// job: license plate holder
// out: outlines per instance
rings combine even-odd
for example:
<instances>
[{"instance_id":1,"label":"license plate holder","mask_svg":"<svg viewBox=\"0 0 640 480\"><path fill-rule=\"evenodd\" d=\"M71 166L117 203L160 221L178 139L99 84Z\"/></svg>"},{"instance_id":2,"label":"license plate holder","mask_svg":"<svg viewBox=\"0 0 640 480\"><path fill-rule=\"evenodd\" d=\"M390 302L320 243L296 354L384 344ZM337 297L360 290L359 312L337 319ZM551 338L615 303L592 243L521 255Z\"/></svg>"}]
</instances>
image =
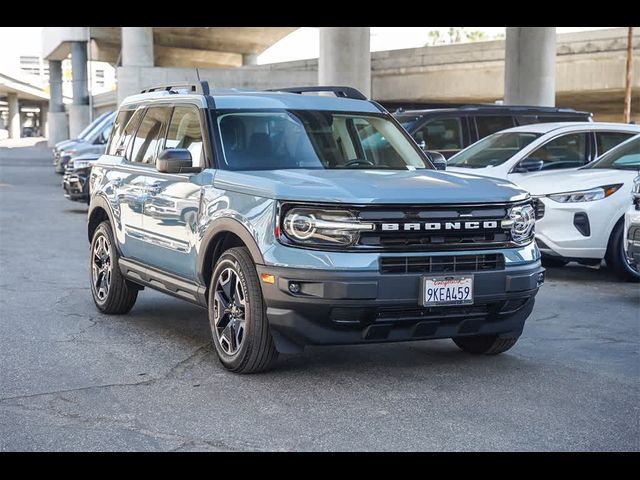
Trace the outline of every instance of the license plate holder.
<instances>
[{"instance_id":1,"label":"license plate holder","mask_svg":"<svg viewBox=\"0 0 640 480\"><path fill-rule=\"evenodd\" d=\"M420 297L420 303L425 307L460 305L472 305L474 302L474 279L473 275L443 275L441 276L423 276L421 280Z\"/></svg>"}]
</instances>

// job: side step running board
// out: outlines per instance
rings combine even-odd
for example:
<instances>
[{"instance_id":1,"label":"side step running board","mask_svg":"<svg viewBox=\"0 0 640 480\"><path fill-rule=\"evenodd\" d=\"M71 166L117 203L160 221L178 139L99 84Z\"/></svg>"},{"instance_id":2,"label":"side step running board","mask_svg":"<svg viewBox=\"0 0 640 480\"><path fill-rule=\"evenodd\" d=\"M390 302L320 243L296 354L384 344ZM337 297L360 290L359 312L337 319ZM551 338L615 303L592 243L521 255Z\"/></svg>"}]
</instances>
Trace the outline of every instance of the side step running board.
<instances>
[{"instance_id":1,"label":"side step running board","mask_svg":"<svg viewBox=\"0 0 640 480\"><path fill-rule=\"evenodd\" d=\"M135 283L163 292L206 308L207 304L205 287L189 281L185 279L141 264L132 260L121 258L119 260L119 267L123 275L129 280Z\"/></svg>"}]
</instances>

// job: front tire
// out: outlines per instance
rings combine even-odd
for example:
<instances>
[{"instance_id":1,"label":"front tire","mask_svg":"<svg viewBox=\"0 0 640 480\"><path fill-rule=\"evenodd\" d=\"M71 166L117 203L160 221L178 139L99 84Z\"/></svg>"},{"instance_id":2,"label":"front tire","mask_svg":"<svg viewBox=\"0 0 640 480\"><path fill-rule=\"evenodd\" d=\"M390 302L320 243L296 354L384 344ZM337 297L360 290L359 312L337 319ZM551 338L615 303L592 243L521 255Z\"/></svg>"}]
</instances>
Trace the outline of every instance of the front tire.
<instances>
[{"instance_id":1,"label":"front tire","mask_svg":"<svg viewBox=\"0 0 640 480\"><path fill-rule=\"evenodd\" d=\"M103 221L95 230L91 244L90 274L92 295L96 307L102 312L108 314L126 314L133 308L137 298L138 290L129 284L120 271L118 264L119 256L109 221Z\"/></svg>"},{"instance_id":2,"label":"front tire","mask_svg":"<svg viewBox=\"0 0 640 480\"><path fill-rule=\"evenodd\" d=\"M217 262L211 280L208 296L208 305L209 319L214 345L220 361L228 370L238 373L255 373L268 370L274 363L278 355L270 332L257 272L252 258L247 249L243 247L235 247L226 251Z\"/></svg>"},{"instance_id":3,"label":"front tire","mask_svg":"<svg viewBox=\"0 0 640 480\"><path fill-rule=\"evenodd\" d=\"M506 337L502 338L497 335L486 335L482 336L457 337L452 339L457 346L462 350L468 353L488 355L496 355L505 352L514 346L519 338L519 336L513 337Z\"/></svg>"},{"instance_id":4,"label":"front tire","mask_svg":"<svg viewBox=\"0 0 640 480\"><path fill-rule=\"evenodd\" d=\"M615 272L617 276L626 281L633 282L640 282L640 272L637 266L630 261L626 256L625 250L624 233L624 223L620 221L616 225L611 235L605 259L608 266Z\"/></svg>"}]
</instances>

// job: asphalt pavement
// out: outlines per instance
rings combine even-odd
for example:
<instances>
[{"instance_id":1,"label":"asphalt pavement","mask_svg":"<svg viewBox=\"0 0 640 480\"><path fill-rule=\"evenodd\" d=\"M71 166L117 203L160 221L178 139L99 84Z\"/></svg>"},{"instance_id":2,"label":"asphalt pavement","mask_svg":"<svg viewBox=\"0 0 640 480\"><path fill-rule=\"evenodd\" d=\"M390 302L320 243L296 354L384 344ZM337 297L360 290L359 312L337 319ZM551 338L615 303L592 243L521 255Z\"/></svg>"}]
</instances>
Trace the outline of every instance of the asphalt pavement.
<instances>
[{"instance_id":1,"label":"asphalt pavement","mask_svg":"<svg viewBox=\"0 0 640 480\"><path fill-rule=\"evenodd\" d=\"M0 451L89 450L232 450L434 450L640 450L640 285L620 282L606 270L574 265L550 270L518 345L504 355L480 358L460 352L450 340L346 347L312 347L300 355L281 357L273 372L242 377L225 371L213 353L206 313L203 309L147 289L141 293L133 310L127 316L104 316L94 308L89 287L89 246L86 233L86 206L63 198L60 176L54 173L49 152L44 146L9 148L0 147Z\"/></svg>"}]
</instances>

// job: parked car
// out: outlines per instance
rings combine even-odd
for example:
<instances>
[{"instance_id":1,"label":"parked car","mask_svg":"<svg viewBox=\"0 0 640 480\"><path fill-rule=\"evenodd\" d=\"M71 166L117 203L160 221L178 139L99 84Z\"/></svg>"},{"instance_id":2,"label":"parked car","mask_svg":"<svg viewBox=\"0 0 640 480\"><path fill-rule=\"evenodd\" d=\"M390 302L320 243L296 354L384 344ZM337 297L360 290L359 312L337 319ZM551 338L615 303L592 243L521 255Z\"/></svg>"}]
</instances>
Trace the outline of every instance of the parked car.
<instances>
[{"instance_id":1,"label":"parked car","mask_svg":"<svg viewBox=\"0 0 640 480\"><path fill-rule=\"evenodd\" d=\"M622 278L632 281L640 281L640 273L637 266L627 258L625 251L624 215L628 208L635 177L640 169L640 135L636 135L603 155L594 162L581 168L532 174L520 179L518 184L537 198L536 241L548 264L562 265L572 260L588 263L600 264L602 259Z\"/></svg>"},{"instance_id":2,"label":"parked car","mask_svg":"<svg viewBox=\"0 0 640 480\"><path fill-rule=\"evenodd\" d=\"M279 353L299 352L308 344L345 344L451 338L461 350L477 354L499 354L516 344L545 276L533 237L534 213L529 194L506 181L437 171L420 148L386 110L349 87L306 87L265 92L234 90L210 93L207 82L194 86L162 86L125 99L120 108L106 152L92 167L88 235L91 246L91 290L96 307L107 314L125 314L132 308L142 287L150 287L208 308L214 347L222 364L232 371L246 373L269 369ZM336 97L301 94L326 90L335 93Z\"/></svg>"},{"instance_id":3,"label":"parked car","mask_svg":"<svg viewBox=\"0 0 640 480\"><path fill-rule=\"evenodd\" d=\"M66 143L60 147L54 147L54 165L56 173L63 174L70 159L79 155L93 153L103 154L111 131L116 112L111 112L103 117L101 121L97 123L94 122L94 126L82 137Z\"/></svg>"},{"instance_id":4,"label":"parked car","mask_svg":"<svg viewBox=\"0 0 640 480\"><path fill-rule=\"evenodd\" d=\"M54 154L56 150L61 150L70 145L84 139L96 128L104 121L106 117L113 114L115 112L111 111L112 112L106 112L102 114L95 119L80 132L77 137L57 142L53 148Z\"/></svg>"},{"instance_id":5,"label":"parked car","mask_svg":"<svg viewBox=\"0 0 640 480\"><path fill-rule=\"evenodd\" d=\"M537 172L582 167L617 145L640 132L640 126L636 125L616 123L582 123L546 123L513 128L496 133L477 142L449 159L447 167L449 171L467 172L512 180L516 183L533 172Z\"/></svg>"},{"instance_id":6,"label":"parked car","mask_svg":"<svg viewBox=\"0 0 640 480\"><path fill-rule=\"evenodd\" d=\"M588 112L582 112L564 108L524 106L490 105L471 105L454 108L438 108L404 111L398 111L393 114L403 126L423 149L438 151L448 158L477 141L493 133L513 127L538 123L555 122L592 122L592 114Z\"/></svg>"},{"instance_id":7,"label":"parked car","mask_svg":"<svg viewBox=\"0 0 640 480\"><path fill-rule=\"evenodd\" d=\"M625 215L626 249L627 257L629 261L635 263L636 269L640 270L640 175L634 179L634 184L632 192L632 203L629 207Z\"/></svg>"},{"instance_id":8,"label":"parked car","mask_svg":"<svg viewBox=\"0 0 640 480\"><path fill-rule=\"evenodd\" d=\"M92 166L101 154L92 153L77 156L71 159L67 164L62 184L65 193L65 197L73 201L80 201L88 203L89 199L89 178Z\"/></svg>"}]
</instances>

